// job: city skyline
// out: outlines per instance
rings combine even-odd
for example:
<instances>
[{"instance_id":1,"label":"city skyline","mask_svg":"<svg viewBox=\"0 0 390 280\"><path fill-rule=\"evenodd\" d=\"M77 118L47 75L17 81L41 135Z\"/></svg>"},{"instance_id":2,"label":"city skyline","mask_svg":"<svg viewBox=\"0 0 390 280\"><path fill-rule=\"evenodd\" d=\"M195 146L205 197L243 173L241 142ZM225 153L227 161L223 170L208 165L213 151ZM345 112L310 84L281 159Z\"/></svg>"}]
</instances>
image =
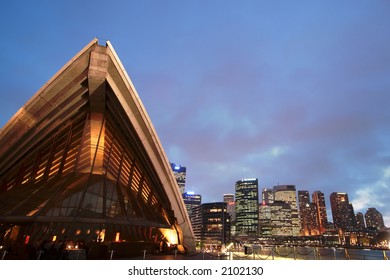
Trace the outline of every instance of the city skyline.
<instances>
[{"instance_id":1,"label":"city skyline","mask_svg":"<svg viewBox=\"0 0 390 280\"><path fill-rule=\"evenodd\" d=\"M0 48L2 86L0 127L4 126L11 116L82 47L95 37L111 41L138 91L169 160L187 167L186 188L202 195L203 202L221 201L221 194L234 192L234 182L243 178L259 178L259 188L270 187L280 184L295 184L298 190L321 191L325 193L329 210L329 195L333 192L347 192L356 212L365 212L367 208L374 207L382 213L386 225L390 225L390 210L386 206L390 198L390 112L387 107L390 102L390 64L389 3L385 1L351 1L301 2L283 1L274 2L252 1L238 4L232 1L198 1L194 3L183 3L179 1L112 1L109 6L103 1L27 2L20 5L16 2L3 2L0 9L3 43Z\"/></svg>"},{"instance_id":2,"label":"city skyline","mask_svg":"<svg viewBox=\"0 0 390 280\"><path fill-rule=\"evenodd\" d=\"M326 220L329 223L334 223L332 210L331 205L331 195L339 193L347 196L348 198L348 193L341 191L333 192L327 195L318 189L313 191L310 191L306 189L302 189L296 188L296 185L278 185L266 187L262 187L258 184L259 192L262 192L263 198L259 193L258 200L259 205L264 202L269 203L265 201L268 199L264 197L264 192L270 191L274 194L274 188L282 186L294 186L296 198L298 202L299 196L299 192L307 192L312 199L312 203L318 203L315 201L319 201L317 207L324 207L325 213L318 212L319 217L318 217L321 227L323 228L321 234L325 231L326 225L323 225L322 219ZM235 197L233 194L225 193L221 195L219 200L215 200L211 202L208 201L204 203L211 203L226 202L224 198L226 195L233 196L235 202ZM369 210L374 208L375 210L376 207L369 206L365 209L361 209L360 211L357 211L352 208L354 214L357 215L362 212L365 213ZM246 179L241 179L236 182L243 181L243 182L248 181L256 180L257 183L259 178L244 178ZM191 195L195 194L189 190L188 191ZM277 200L273 196L271 201ZM388 227L388 225L384 219L385 226ZM204 194L198 193L197 196L201 196ZM353 202L349 203L353 206ZM384 212L378 211L382 214ZM325 204L325 206L322 205Z\"/></svg>"},{"instance_id":3,"label":"city skyline","mask_svg":"<svg viewBox=\"0 0 390 280\"><path fill-rule=\"evenodd\" d=\"M310 199L310 192L305 190L297 190L295 185L281 185L275 186L271 189L263 188L260 201L257 178L237 180L235 194L223 194L223 202L202 203L199 199L196 212L190 210L189 215L191 223L196 230L196 240L204 247L217 246L222 243L221 224L223 217L220 210L219 218L215 217L204 221L213 223L207 230L216 229L216 234L212 242L201 237L201 228L205 228L199 220L204 211L199 209L203 206L210 205L225 204L225 211L229 213L232 229L231 235L236 242L247 242L256 238L277 238L285 237L285 243L290 238L299 237L306 242L324 242L321 244L337 244L363 246L372 246L376 241L381 247L389 244L374 240L389 230L384 223L382 214L375 208L368 208L364 215L360 212L355 213L352 205L349 201L347 193L339 192L333 192L330 196L330 205L332 216L331 220L327 220L326 205L324 195L321 191L312 192L312 199ZM183 195L186 206L194 204ZM236 207L229 212L229 201ZM321 235L322 239L316 239Z\"/></svg>"}]
</instances>

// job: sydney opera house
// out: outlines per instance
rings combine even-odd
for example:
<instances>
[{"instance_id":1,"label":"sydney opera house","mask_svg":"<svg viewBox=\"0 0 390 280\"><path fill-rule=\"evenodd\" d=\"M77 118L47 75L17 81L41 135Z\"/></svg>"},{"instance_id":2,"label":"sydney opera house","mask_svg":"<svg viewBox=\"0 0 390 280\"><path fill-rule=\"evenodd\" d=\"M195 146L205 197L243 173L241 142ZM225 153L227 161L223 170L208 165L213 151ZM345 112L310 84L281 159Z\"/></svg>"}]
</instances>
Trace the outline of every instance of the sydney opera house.
<instances>
[{"instance_id":1,"label":"sydney opera house","mask_svg":"<svg viewBox=\"0 0 390 280\"><path fill-rule=\"evenodd\" d=\"M86 258L92 259L107 258L107 254L115 252L115 256L124 258L137 255L145 250L157 252L162 241L175 246L181 250L195 250L193 233L183 201L169 163L155 130L133 85L109 41L102 47L95 38L64 66L16 113L0 131L0 247L3 251L3 257L16 259L35 258L39 248L45 244L49 248L64 246L68 250L86 247Z\"/></svg>"}]
</instances>

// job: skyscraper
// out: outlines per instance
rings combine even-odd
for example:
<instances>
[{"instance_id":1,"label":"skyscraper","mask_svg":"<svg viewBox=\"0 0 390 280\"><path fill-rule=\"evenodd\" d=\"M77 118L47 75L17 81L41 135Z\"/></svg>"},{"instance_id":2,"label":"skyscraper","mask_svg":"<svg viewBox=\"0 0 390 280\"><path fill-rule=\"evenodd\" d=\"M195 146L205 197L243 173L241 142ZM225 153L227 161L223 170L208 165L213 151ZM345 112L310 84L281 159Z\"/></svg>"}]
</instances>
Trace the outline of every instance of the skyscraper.
<instances>
[{"instance_id":1,"label":"skyscraper","mask_svg":"<svg viewBox=\"0 0 390 280\"><path fill-rule=\"evenodd\" d=\"M258 178L255 179L245 179L237 181L235 185L236 209L236 234L239 235L258 236L258 199L259 201L258 192Z\"/></svg>"},{"instance_id":2,"label":"skyscraper","mask_svg":"<svg viewBox=\"0 0 390 280\"><path fill-rule=\"evenodd\" d=\"M317 235L319 234L319 230L317 212L317 206L315 203L311 203L310 200L309 192L307 191L298 191L298 198L299 212L301 227L301 235L309 236L310 235Z\"/></svg>"},{"instance_id":3,"label":"skyscraper","mask_svg":"<svg viewBox=\"0 0 390 280\"><path fill-rule=\"evenodd\" d=\"M200 194L196 194L193 192L184 192L182 196L189 216L191 220L192 209L197 206L201 204L202 197Z\"/></svg>"},{"instance_id":4,"label":"skyscraper","mask_svg":"<svg viewBox=\"0 0 390 280\"><path fill-rule=\"evenodd\" d=\"M330 196L330 200L331 206L334 225L337 229L338 228L345 230L352 230L356 229L356 218L354 213L352 204L349 201L347 193L333 192Z\"/></svg>"},{"instance_id":5,"label":"skyscraper","mask_svg":"<svg viewBox=\"0 0 390 280\"><path fill-rule=\"evenodd\" d=\"M310 235L308 227L309 227L309 219L308 217L310 214L307 207L310 203L309 191L298 190L298 204L299 216L301 228L301 235Z\"/></svg>"},{"instance_id":6,"label":"skyscraper","mask_svg":"<svg viewBox=\"0 0 390 280\"><path fill-rule=\"evenodd\" d=\"M273 189L265 188L262 191L262 202L263 206L265 204L267 205L273 203L274 199L274 193Z\"/></svg>"},{"instance_id":7,"label":"skyscraper","mask_svg":"<svg viewBox=\"0 0 390 280\"><path fill-rule=\"evenodd\" d=\"M227 204L227 211L231 218L231 221L235 221L235 201L234 194L224 194L223 198L223 202Z\"/></svg>"},{"instance_id":8,"label":"skyscraper","mask_svg":"<svg viewBox=\"0 0 390 280\"><path fill-rule=\"evenodd\" d=\"M270 208L271 220L270 218L271 234L274 236L293 236L292 212L291 205L284 201L276 200L270 204Z\"/></svg>"},{"instance_id":9,"label":"skyscraper","mask_svg":"<svg viewBox=\"0 0 390 280\"><path fill-rule=\"evenodd\" d=\"M291 214L292 234L294 236L298 236L300 233L300 226L299 215L297 205L297 196L296 189L295 185L277 185L279 186L274 186L273 191L274 189L274 202L277 201L281 201L285 202L290 205L291 210Z\"/></svg>"},{"instance_id":10,"label":"skyscraper","mask_svg":"<svg viewBox=\"0 0 390 280\"><path fill-rule=\"evenodd\" d=\"M267 204L263 201L259 206L259 234L262 236L268 236L272 234L271 219L271 205L274 203L268 204Z\"/></svg>"},{"instance_id":11,"label":"skyscraper","mask_svg":"<svg viewBox=\"0 0 390 280\"><path fill-rule=\"evenodd\" d=\"M359 230L363 230L365 228L365 224L364 217L363 213L359 212L357 212L356 215L357 229Z\"/></svg>"},{"instance_id":12,"label":"skyscraper","mask_svg":"<svg viewBox=\"0 0 390 280\"><path fill-rule=\"evenodd\" d=\"M378 229L382 229L380 228L384 227L384 222L382 214L375 208L368 208L367 212L365 214L365 218L367 226L368 227L373 227Z\"/></svg>"},{"instance_id":13,"label":"skyscraper","mask_svg":"<svg viewBox=\"0 0 390 280\"><path fill-rule=\"evenodd\" d=\"M230 216L227 212L226 203L222 202L215 202L211 203L205 203L198 206L194 208L194 212L196 216L194 223L194 233L196 237L199 241L201 245L207 248L218 248L230 241Z\"/></svg>"},{"instance_id":14,"label":"skyscraper","mask_svg":"<svg viewBox=\"0 0 390 280\"><path fill-rule=\"evenodd\" d=\"M326 233L325 232L328 226L327 212L326 210L325 199L324 194L320 191L314 191L312 195L312 201L316 206L318 225L319 229L318 229L320 234Z\"/></svg>"},{"instance_id":15,"label":"skyscraper","mask_svg":"<svg viewBox=\"0 0 390 280\"><path fill-rule=\"evenodd\" d=\"M223 202L226 203L227 211L230 217L230 236L234 236L236 232L235 227L235 219L236 221L235 212L235 199L234 194L224 194L223 198Z\"/></svg>"},{"instance_id":16,"label":"skyscraper","mask_svg":"<svg viewBox=\"0 0 390 280\"><path fill-rule=\"evenodd\" d=\"M271 209L270 204L273 203L273 189L264 188L262 191L262 200L260 204L259 205L259 235L264 236L268 236L272 234L271 229L272 231L271 224Z\"/></svg>"},{"instance_id":17,"label":"skyscraper","mask_svg":"<svg viewBox=\"0 0 390 280\"><path fill-rule=\"evenodd\" d=\"M199 205L192 208L191 213L190 221L191 223L195 239L197 246L199 246L201 241L201 232L203 227L202 222L202 209L201 205Z\"/></svg>"},{"instance_id":18,"label":"skyscraper","mask_svg":"<svg viewBox=\"0 0 390 280\"><path fill-rule=\"evenodd\" d=\"M174 164L176 163L170 163L172 171L173 171L175 177L181 194L182 194L185 192L186 174L186 167L179 165Z\"/></svg>"}]
</instances>

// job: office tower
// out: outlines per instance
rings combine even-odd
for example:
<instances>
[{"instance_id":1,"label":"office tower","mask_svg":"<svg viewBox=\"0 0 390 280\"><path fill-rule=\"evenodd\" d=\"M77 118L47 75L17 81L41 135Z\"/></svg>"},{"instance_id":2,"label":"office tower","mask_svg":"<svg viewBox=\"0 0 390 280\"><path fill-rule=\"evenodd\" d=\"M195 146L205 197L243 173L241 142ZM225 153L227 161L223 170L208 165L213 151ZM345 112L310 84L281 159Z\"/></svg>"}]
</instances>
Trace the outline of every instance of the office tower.
<instances>
[{"instance_id":1,"label":"office tower","mask_svg":"<svg viewBox=\"0 0 390 280\"><path fill-rule=\"evenodd\" d=\"M259 204L259 234L262 236L269 236L272 234L271 217L271 207L272 203L270 204L266 204L263 200L263 203Z\"/></svg>"},{"instance_id":2,"label":"office tower","mask_svg":"<svg viewBox=\"0 0 390 280\"><path fill-rule=\"evenodd\" d=\"M317 207L315 203L311 203L310 200L309 192L307 191L298 191L298 204L300 220L301 228L301 235L308 236L313 235L317 235L319 234L319 230L317 212Z\"/></svg>"},{"instance_id":3,"label":"office tower","mask_svg":"<svg viewBox=\"0 0 390 280\"><path fill-rule=\"evenodd\" d=\"M341 229L346 230L352 230L356 229L356 218L354 213L352 204L349 201L347 193L333 192L330 196L330 200L334 226Z\"/></svg>"},{"instance_id":4,"label":"office tower","mask_svg":"<svg viewBox=\"0 0 390 280\"><path fill-rule=\"evenodd\" d=\"M88 258L107 257L109 247L123 257L141 253L164 235L172 243L195 249L192 231L181 195L178 189L163 149L140 98L109 41L102 47L95 38L72 59L30 99L0 131L0 240L3 245L11 244L21 248L44 240L69 242L70 246L80 240L87 242L90 249Z\"/></svg>"},{"instance_id":5,"label":"office tower","mask_svg":"<svg viewBox=\"0 0 390 280\"><path fill-rule=\"evenodd\" d=\"M258 194L258 179L244 179L236 182L235 186L236 208L236 234L244 236L257 236L258 234Z\"/></svg>"},{"instance_id":6,"label":"office tower","mask_svg":"<svg viewBox=\"0 0 390 280\"><path fill-rule=\"evenodd\" d=\"M373 227L378 229L382 229L380 228L384 227L384 222L382 214L375 208L368 208L367 212L365 214L365 218L367 227Z\"/></svg>"},{"instance_id":7,"label":"office tower","mask_svg":"<svg viewBox=\"0 0 390 280\"><path fill-rule=\"evenodd\" d=\"M203 247L208 248L219 249L223 245L230 242L230 216L227 212L227 207L226 203L222 202L215 202L211 203L205 203L198 206L194 209L195 216L194 225L194 234L199 242Z\"/></svg>"},{"instance_id":8,"label":"office tower","mask_svg":"<svg viewBox=\"0 0 390 280\"><path fill-rule=\"evenodd\" d=\"M224 194L223 198L223 202L226 203L227 211L230 217L230 236L235 236L236 232L235 227L235 199L234 194Z\"/></svg>"},{"instance_id":9,"label":"office tower","mask_svg":"<svg viewBox=\"0 0 390 280\"><path fill-rule=\"evenodd\" d=\"M191 211L191 223L195 239L196 245L198 248L201 244L201 240L202 222L202 209L201 205L197 205L199 206L194 206Z\"/></svg>"},{"instance_id":10,"label":"office tower","mask_svg":"<svg viewBox=\"0 0 390 280\"><path fill-rule=\"evenodd\" d=\"M309 223L310 219L309 218L310 214L308 206L310 205L310 201L309 192L307 191L299 190L298 193L298 204L299 214L301 229L301 235L311 235L307 232L309 232Z\"/></svg>"},{"instance_id":11,"label":"office tower","mask_svg":"<svg viewBox=\"0 0 390 280\"><path fill-rule=\"evenodd\" d=\"M349 203L349 208L348 206L349 214L348 212L349 216L349 219L351 226L350 225L350 230L356 230L357 226L356 216L354 211L353 204L351 203Z\"/></svg>"},{"instance_id":12,"label":"office tower","mask_svg":"<svg viewBox=\"0 0 390 280\"><path fill-rule=\"evenodd\" d=\"M202 197L200 194L196 194L193 192L184 192L182 196L190 219L191 219L192 211L193 208L201 204Z\"/></svg>"},{"instance_id":13,"label":"office tower","mask_svg":"<svg viewBox=\"0 0 390 280\"><path fill-rule=\"evenodd\" d=\"M284 201L279 200L275 200L274 202L270 204L271 220L270 219L271 231L271 235L276 236L293 236L293 225L292 212L291 205Z\"/></svg>"},{"instance_id":14,"label":"office tower","mask_svg":"<svg viewBox=\"0 0 390 280\"><path fill-rule=\"evenodd\" d=\"M327 212L326 210L325 199L324 194L320 191L314 191L312 195L312 201L316 206L317 215L318 227L319 234L324 234L328 226Z\"/></svg>"},{"instance_id":15,"label":"office tower","mask_svg":"<svg viewBox=\"0 0 390 280\"><path fill-rule=\"evenodd\" d=\"M308 206L310 205L310 201L309 192L307 191L299 190L298 193L298 205L299 215L301 230L301 235L310 235L309 232L309 216L310 214Z\"/></svg>"},{"instance_id":16,"label":"office tower","mask_svg":"<svg viewBox=\"0 0 390 280\"><path fill-rule=\"evenodd\" d=\"M307 219L306 223L308 226L308 235L319 235L321 234L320 231L318 218L317 213L317 205L313 202L306 205Z\"/></svg>"},{"instance_id":17,"label":"office tower","mask_svg":"<svg viewBox=\"0 0 390 280\"><path fill-rule=\"evenodd\" d=\"M357 229L359 230L363 230L365 228L365 224L364 217L363 213L359 212L357 212L356 215Z\"/></svg>"},{"instance_id":18,"label":"office tower","mask_svg":"<svg viewBox=\"0 0 390 280\"><path fill-rule=\"evenodd\" d=\"M174 164L176 163L170 163L172 171L173 171L175 177L181 194L182 194L185 192L186 174L186 167L179 165Z\"/></svg>"},{"instance_id":19,"label":"office tower","mask_svg":"<svg viewBox=\"0 0 390 280\"><path fill-rule=\"evenodd\" d=\"M262 191L262 202L260 203L264 204L262 205L267 204L267 205L273 203L274 199L274 193L273 189L265 188Z\"/></svg>"},{"instance_id":20,"label":"office tower","mask_svg":"<svg viewBox=\"0 0 390 280\"><path fill-rule=\"evenodd\" d=\"M300 226L299 215L297 205L297 200L296 195L297 197L296 189L295 185L277 185L279 186L274 186L273 191L274 189L274 204L276 200L277 201L281 201L285 202L290 205L291 210L291 214L292 234L294 236L298 236L300 233Z\"/></svg>"},{"instance_id":21,"label":"office tower","mask_svg":"<svg viewBox=\"0 0 390 280\"><path fill-rule=\"evenodd\" d=\"M231 218L231 221L235 221L235 201L234 194L224 194L223 199L223 203L224 201L227 205L227 211L229 214Z\"/></svg>"}]
</instances>

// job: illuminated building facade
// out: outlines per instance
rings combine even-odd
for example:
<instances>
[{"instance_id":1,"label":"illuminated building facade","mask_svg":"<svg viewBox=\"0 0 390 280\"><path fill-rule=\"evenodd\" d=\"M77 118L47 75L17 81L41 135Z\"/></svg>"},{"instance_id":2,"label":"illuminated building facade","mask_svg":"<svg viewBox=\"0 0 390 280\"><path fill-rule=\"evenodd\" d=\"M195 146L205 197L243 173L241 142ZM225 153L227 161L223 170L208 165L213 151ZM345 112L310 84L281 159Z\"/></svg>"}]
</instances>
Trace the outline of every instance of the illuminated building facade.
<instances>
[{"instance_id":1,"label":"illuminated building facade","mask_svg":"<svg viewBox=\"0 0 390 280\"><path fill-rule=\"evenodd\" d=\"M226 203L227 211L230 217L230 236L234 236L236 234L235 225L235 219L236 221L235 212L235 199L234 194L224 194L223 198L223 202Z\"/></svg>"},{"instance_id":2,"label":"illuminated building facade","mask_svg":"<svg viewBox=\"0 0 390 280\"><path fill-rule=\"evenodd\" d=\"M307 191L299 190L298 193L298 203L299 215L301 227L301 234L304 235L309 235L310 220L309 218L310 214L308 210L309 210L310 201L309 192Z\"/></svg>"},{"instance_id":3,"label":"illuminated building facade","mask_svg":"<svg viewBox=\"0 0 390 280\"><path fill-rule=\"evenodd\" d=\"M194 233L195 239L195 241L199 243L200 241L200 234L195 234L195 231L199 233L201 228L202 228L201 220L199 220L200 215L199 210L197 207L202 204L201 203L202 197L200 194L196 194L192 192L186 192L182 194L183 199L189 218Z\"/></svg>"},{"instance_id":4,"label":"illuminated building facade","mask_svg":"<svg viewBox=\"0 0 390 280\"><path fill-rule=\"evenodd\" d=\"M265 188L262 191L262 204L269 204L273 203L274 199L274 193L273 189Z\"/></svg>"},{"instance_id":5,"label":"illuminated building facade","mask_svg":"<svg viewBox=\"0 0 390 280\"><path fill-rule=\"evenodd\" d=\"M196 194L192 192L186 192L182 195L184 202L184 203L189 214L190 212L191 214L191 209L201 204L202 198L203 197L199 194Z\"/></svg>"},{"instance_id":6,"label":"illuminated building facade","mask_svg":"<svg viewBox=\"0 0 390 280\"><path fill-rule=\"evenodd\" d=\"M268 188L264 188L262 191L262 200L260 204L259 202L259 235L262 236L268 236L272 235L271 216L271 205L273 204L274 200L274 196L273 189Z\"/></svg>"},{"instance_id":7,"label":"illuminated building facade","mask_svg":"<svg viewBox=\"0 0 390 280\"><path fill-rule=\"evenodd\" d=\"M384 222L382 214L375 208L368 208L368 209L365 214L365 219L367 227L371 227L373 228L380 229L384 227Z\"/></svg>"},{"instance_id":8,"label":"illuminated building facade","mask_svg":"<svg viewBox=\"0 0 390 280\"><path fill-rule=\"evenodd\" d=\"M267 204L263 202L259 206L259 235L262 236L269 236L272 234L271 219L271 208L272 202L271 204Z\"/></svg>"},{"instance_id":9,"label":"illuminated building facade","mask_svg":"<svg viewBox=\"0 0 390 280\"><path fill-rule=\"evenodd\" d=\"M364 217L363 213L359 212L357 212L356 215L357 230L364 230L365 228L365 224Z\"/></svg>"},{"instance_id":10,"label":"illuminated building facade","mask_svg":"<svg viewBox=\"0 0 390 280\"><path fill-rule=\"evenodd\" d=\"M186 167L179 165L178 165L174 163L170 163L171 167L172 170L176 179L179 189L182 194L184 194L185 190L186 176Z\"/></svg>"},{"instance_id":11,"label":"illuminated building facade","mask_svg":"<svg viewBox=\"0 0 390 280\"><path fill-rule=\"evenodd\" d=\"M315 203L311 203L310 200L309 192L300 190L298 193L298 202L299 214L301 226L301 235L307 236L314 235L319 235L319 229L317 213L317 206Z\"/></svg>"},{"instance_id":12,"label":"illuminated building facade","mask_svg":"<svg viewBox=\"0 0 390 280\"><path fill-rule=\"evenodd\" d=\"M196 206L192 209L190 219L194 235L197 247L199 247L201 242L201 234L203 226L202 225L202 209L201 205L197 205L199 206Z\"/></svg>"},{"instance_id":13,"label":"illuminated building facade","mask_svg":"<svg viewBox=\"0 0 390 280\"><path fill-rule=\"evenodd\" d=\"M312 201L316 206L317 216L318 226L318 230L320 234L324 234L326 232L328 225L327 213L324 194L320 191L314 191L312 195Z\"/></svg>"},{"instance_id":14,"label":"illuminated building facade","mask_svg":"<svg viewBox=\"0 0 390 280\"><path fill-rule=\"evenodd\" d=\"M93 40L69 62L28 101L0 131L0 245L32 246L42 241L90 244L87 258L105 258L107 250L111 249L123 257L142 253L144 249L150 250L162 238L191 250L195 249L195 243L185 207L170 166L157 135L134 87L110 43L100 46L97 40Z\"/></svg>"},{"instance_id":15,"label":"illuminated building facade","mask_svg":"<svg viewBox=\"0 0 390 280\"><path fill-rule=\"evenodd\" d=\"M227 211L230 216L232 221L236 220L235 219L235 199L234 194L224 194L223 198L223 202L227 204Z\"/></svg>"},{"instance_id":16,"label":"illuminated building facade","mask_svg":"<svg viewBox=\"0 0 390 280\"><path fill-rule=\"evenodd\" d=\"M258 198L259 200L258 191L258 179L242 179L244 180L237 181L235 186L236 208L236 235L258 236Z\"/></svg>"},{"instance_id":17,"label":"illuminated building facade","mask_svg":"<svg viewBox=\"0 0 390 280\"><path fill-rule=\"evenodd\" d=\"M271 235L276 236L293 236L292 212L291 206L288 202L276 200L270 206L271 218L270 222L271 230Z\"/></svg>"},{"instance_id":18,"label":"illuminated building facade","mask_svg":"<svg viewBox=\"0 0 390 280\"><path fill-rule=\"evenodd\" d=\"M330 200L334 226L339 229L346 230L356 230L356 218L354 212L353 207L351 203L349 203L348 195L347 193L333 192L330 196Z\"/></svg>"},{"instance_id":19,"label":"illuminated building facade","mask_svg":"<svg viewBox=\"0 0 390 280\"><path fill-rule=\"evenodd\" d=\"M196 236L200 243L201 247L208 248L213 248L217 249L224 245L230 241L230 216L227 212L227 204L223 202L216 202L212 203L205 203L198 206L193 210L196 215L194 223L202 226L195 226L194 229L195 236Z\"/></svg>"},{"instance_id":20,"label":"illuminated building facade","mask_svg":"<svg viewBox=\"0 0 390 280\"><path fill-rule=\"evenodd\" d=\"M279 186L274 186L273 190L274 192L274 203L277 201L281 201L285 202L290 205L291 210L291 214L292 234L294 236L299 236L300 232L300 225L298 209L297 204L297 194L295 185L277 185Z\"/></svg>"}]
</instances>

